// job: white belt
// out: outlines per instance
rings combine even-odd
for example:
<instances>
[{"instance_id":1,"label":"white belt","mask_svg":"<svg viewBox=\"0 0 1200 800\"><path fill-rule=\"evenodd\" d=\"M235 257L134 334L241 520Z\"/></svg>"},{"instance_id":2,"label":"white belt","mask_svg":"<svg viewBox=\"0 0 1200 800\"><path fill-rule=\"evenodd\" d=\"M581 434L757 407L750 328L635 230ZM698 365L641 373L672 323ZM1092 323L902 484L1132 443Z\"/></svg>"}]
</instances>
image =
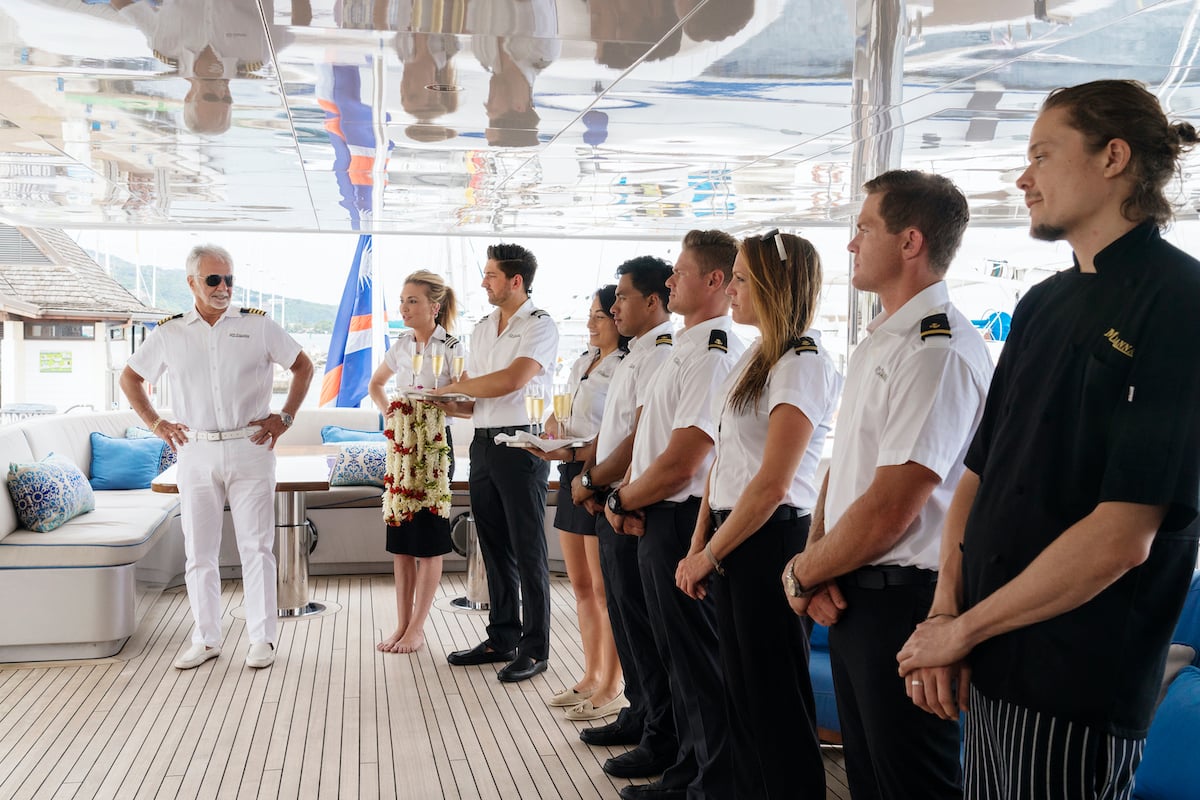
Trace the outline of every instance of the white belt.
<instances>
[{"instance_id":1,"label":"white belt","mask_svg":"<svg viewBox=\"0 0 1200 800\"><path fill-rule=\"evenodd\" d=\"M228 431L188 431L189 438L202 441L219 441L240 439L248 437L258 432L260 428L256 426Z\"/></svg>"}]
</instances>

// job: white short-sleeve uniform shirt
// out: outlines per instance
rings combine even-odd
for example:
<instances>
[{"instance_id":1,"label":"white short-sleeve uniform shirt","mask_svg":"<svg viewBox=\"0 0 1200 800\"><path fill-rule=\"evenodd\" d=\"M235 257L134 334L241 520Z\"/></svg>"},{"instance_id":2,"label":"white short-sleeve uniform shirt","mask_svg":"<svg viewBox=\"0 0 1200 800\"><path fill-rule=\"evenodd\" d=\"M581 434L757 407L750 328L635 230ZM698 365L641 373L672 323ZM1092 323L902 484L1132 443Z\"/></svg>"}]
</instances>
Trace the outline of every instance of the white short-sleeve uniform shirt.
<instances>
[{"instance_id":1,"label":"white short-sleeve uniform shirt","mask_svg":"<svg viewBox=\"0 0 1200 800\"><path fill-rule=\"evenodd\" d=\"M548 313L535 307L528 299L513 315L502 333L498 331L500 309L496 310L478 323L472 335L467 370L470 376L477 377L505 369L520 357L531 358L543 368L530 382L541 386L545 397L549 400L552 378L558 346L558 329ZM500 397L476 399L472 421L476 428L524 426L530 424L524 405L525 388Z\"/></svg>"},{"instance_id":2,"label":"white short-sleeve uniform shirt","mask_svg":"<svg viewBox=\"0 0 1200 800\"><path fill-rule=\"evenodd\" d=\"M596 462L600 463L610 457L617 448L634 430L638 410L644 404L649 385L673 352L672 323L667 321L629 342L629 352L616 368L610 385L596 444Z\"/></svg>"},{"instance_id":3,"label":"white short-sleeve uniform shirt","mask_svg":"<svg viewBox=\"0 0 1200 800\"><path fill-rule=\"evenodd\" d=\"M768 441L769 415L780 405L791 405L800 411L813 426L813 432L782 504L811 512L817 500L818 491L815 480L825 440L830 431L842 386L842 379L829 356L820 346L820 332L810 328L798 343L788 349L771 369L764 392L754 407L738 412L730 406L730 396L759 349L759 339L752 343L732 370L715 399L718 422L715 460L709 483L709 506L715 510L731 510L750 481L759 471Z\"/></svg>"},{"instance_id":4,"label":"white short-sleeve uniform shirt","mask_svg":"<svg viewBox=\"0 0 1200 800\"><path fill-rule=\"evenodd\" d=\"M441 346L444 357L437 379L437 386L444 387L451 381L452 358L456 355L463 355L465 351L460 340L448 334L441 325L437 325L424 351L420 372L414 377L413 372L413 355L415 351L415 337L412 330L403 330L395 338L384 357L384 363L397 375L397 385L402 388L411 386L421 389L432 389L434 385L433 363L431 346Z\"/></svg>"},{"instance_id":5,"label":"white short-sleeve uniform shirt","mask_svg":"<svg viewBox=\"0 0 1200 800\"><path fill-rule=\"evenodd\" d=\"M275 363L290 368L302 350L301 346L277 324L260 310L231 305L210 327L193 307L190 311L162 322L127 361L127 366L143 378L153 383L166 371L170 383L171 405L178 420L194 431L230 431L247 427L249 422L269 415Z\"/></svg>"},{"instance_id":6,"label":"white short-sleeve uniform shirt","mask_svg":"<svg viewBox=\"0 0 1200 800\"><path fill-rule=\"evenodd\" d=\"M993 365L983 340L970 321L950 303L945 282L937 282L917 294L895 312L878 315L868 326L869 336L854 350L849 363L843 400L837 423L825 505L825 527L830 533L846 510L871 484L876 468L916 462L934 473L942 480L899 542L873 563L938 570L942 526L951 498L964 469L963 457L981 417Z\"/></svg>"},{"instance_id":7,"label":"white short-sleeve uniform shirt","mask_svg":"<svg viewBox=\"0 0 1200 800\"><path fill-rule=\"evenodd\" d=\"M636 480L666 448L674 429L696 427L715 442L717 421L712 398L745 349L743 344L732 332L732 319L726 314L694 325L675 334L671 356L665 362L649 388L634 444L631 465L631 478ZM703 493L704 484L713 460L711 449L691 481L677 493L665 499L678 502Z\"/></svg>"},{"instance_id":8,"label":"white short-sleeve uniform shirt","mask_svg":"<svg viewBox=\"0 0 1200 800\"><path fill-rule=\"evenodd\" d=\"M573 438L591 438L597 435L600 428L605 407L615 371L625 356L625 351L618 349L607 355L588 373L588 369L599 356L599 348L589 348L573 364L568 383L572 396L571 410L567 434Z\"/></svg>"}]
</instances>

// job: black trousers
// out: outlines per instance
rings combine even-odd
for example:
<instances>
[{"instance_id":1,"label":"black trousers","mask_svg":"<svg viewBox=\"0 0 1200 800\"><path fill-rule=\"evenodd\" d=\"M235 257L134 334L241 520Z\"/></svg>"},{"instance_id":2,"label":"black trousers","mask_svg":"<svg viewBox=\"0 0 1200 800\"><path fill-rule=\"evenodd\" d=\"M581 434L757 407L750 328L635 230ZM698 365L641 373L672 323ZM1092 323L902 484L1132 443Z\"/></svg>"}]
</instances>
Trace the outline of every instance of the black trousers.
<instances>
[{"instance_id":1,"label":"black trousers","mask_svg":"<svg viewBox=\"0 0 1200 800\"><path fill-rule=\"evenodd\" d=\"M675 505L657 504L646 509L646 531L638 546L639 567L656 644L667 669L679 743L678 761L663 774L663 785L687 789L688 798L733 798L732 771L717 637L715 605L710 595L700 602L689 598L676 587L675 574L678 563L687 553L701 503L697 497Z\"/></svg>"},{"instance_id":2,"label":"black trousers","mask_svg":"<svg viewBox=\"0 0 1200 800\"><path fill-rule=\"evenodd\" d=\"M549 656L549 577L544 520L550 465L523 450L494 444L491 436L476 433L470 448L470 499L487 576L490 599L488 642L496 650L518 649L519 653L541 661Z\"/></svg>"},{"instance_id":3,"label":"black trousers","mask_svg":"<svg viewBox=\"0 0 1200 800\"><path fill-rule=\"evenodd\" d=\"M855 800L962 798L958 721L945 721L913 705L897 672L896 655L915 628L927 616L934 592L933 584L894 586L877 589L861 588L844 577L838 581L848 606L830 630L830 657L850 791Z\"/></svg>"},{"instance_id":4,"label":"black trousers","mask_svg":"<svg viewBox=\"0 0 1200 800\"><path fill-rule=\"evenodd\" d=\"M615 533L603 514L597 516L598 545L611 626L625 681L625 695L630 704L622 713L621 723L642 730L641 746L658 755L672 755L679 752L667 670L657 650L651 627L638 564L638 537Z\"/></svg>"},{"instance_id":5,"label":"black trousers","mask_svg":"<svg viewBox=\"0 0 1200 800\"><path fill-rule=\"evenodd\" d=\"M822 799L826 796L825 772L817 735L813 692L808 670L809 650L808 633L801 618L790 609L779 578L789 559L804 548L811 519L807 516L795 520L768 522L723 559L724 577L713 573L707 582L716 607L735 789L733 798Z\"/></svg>"}]
</instances>

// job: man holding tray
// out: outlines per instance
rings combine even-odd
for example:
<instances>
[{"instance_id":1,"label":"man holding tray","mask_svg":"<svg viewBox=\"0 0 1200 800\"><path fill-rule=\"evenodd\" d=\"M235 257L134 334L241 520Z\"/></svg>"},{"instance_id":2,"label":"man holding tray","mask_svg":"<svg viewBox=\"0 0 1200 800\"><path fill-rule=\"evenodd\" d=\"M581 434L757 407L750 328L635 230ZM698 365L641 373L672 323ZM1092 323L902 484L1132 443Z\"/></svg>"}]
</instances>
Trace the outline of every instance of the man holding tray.
<instances>
[{"instance_id":1,"label":"man holding tray","mask_svg":"<svg viewBox=\"0 0 1200 800\"><path fill-rule=\"evenodd\" d=\"M490 614L486 640L472 648L449 653L448 663L458 666L510 661L497 675L502 682L524 681L546 670L549 651L549 578L544 522L549 465L526 450L495 444L496 436L531 430L523 401L529 383L549 384L558 349L558 328L546 312L534 306L528 295L538 265L532 252L516 244L490 245L482 285L496 310L477 325L472 336L466 378L430 394L466 394L476 399L471 403L445 404L449 413L470 413L476 430L470 449L470 497L489 586Z\"/></svg>"}]
</instances>

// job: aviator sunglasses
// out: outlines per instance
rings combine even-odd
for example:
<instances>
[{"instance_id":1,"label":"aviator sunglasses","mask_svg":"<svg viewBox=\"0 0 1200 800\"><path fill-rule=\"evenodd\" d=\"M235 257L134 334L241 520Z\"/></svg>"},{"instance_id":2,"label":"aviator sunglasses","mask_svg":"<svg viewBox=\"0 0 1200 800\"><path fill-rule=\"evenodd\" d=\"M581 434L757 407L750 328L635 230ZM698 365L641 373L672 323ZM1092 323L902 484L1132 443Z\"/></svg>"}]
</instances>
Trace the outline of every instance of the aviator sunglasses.
<instances>
[{"instance_id":1,"label":"aviator sunglasses","mask_svg":"<svg viewBox=\"0 0 1200 800\"><path fill-rule=\"evenodd\" d=\"M223 275L215 274L211 274L204 277L204 284L209 287L216 287L223 281L227 287L232 287L234 283L234 276L230 274Z\"/></svg>"}]
</instances>

